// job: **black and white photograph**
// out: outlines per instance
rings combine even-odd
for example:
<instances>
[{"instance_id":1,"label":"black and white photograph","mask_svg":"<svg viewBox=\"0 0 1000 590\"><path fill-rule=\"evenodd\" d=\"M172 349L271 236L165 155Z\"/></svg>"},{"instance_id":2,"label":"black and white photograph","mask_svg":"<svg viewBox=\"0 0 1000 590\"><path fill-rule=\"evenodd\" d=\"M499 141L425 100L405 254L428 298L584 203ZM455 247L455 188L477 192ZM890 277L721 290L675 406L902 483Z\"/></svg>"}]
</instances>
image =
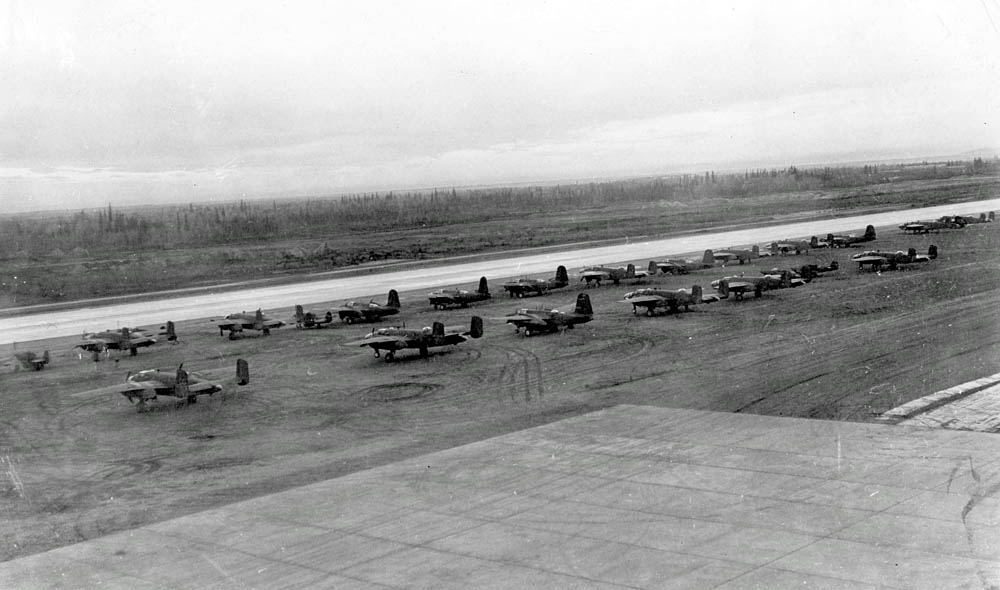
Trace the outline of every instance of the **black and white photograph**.
<instances>
[{"instance_id":1,"label":"black and white photograph","mask_svg":"<svg viewBox=\"0 0 1000 590\"><path fill-rule=\"evenodd\" d=\"M547 588L609 590L1000 589L1000 4L999 0L613 2L601 0L234 1L0 0L0 588L457 590Z\"/></svg>"}]
</instances>

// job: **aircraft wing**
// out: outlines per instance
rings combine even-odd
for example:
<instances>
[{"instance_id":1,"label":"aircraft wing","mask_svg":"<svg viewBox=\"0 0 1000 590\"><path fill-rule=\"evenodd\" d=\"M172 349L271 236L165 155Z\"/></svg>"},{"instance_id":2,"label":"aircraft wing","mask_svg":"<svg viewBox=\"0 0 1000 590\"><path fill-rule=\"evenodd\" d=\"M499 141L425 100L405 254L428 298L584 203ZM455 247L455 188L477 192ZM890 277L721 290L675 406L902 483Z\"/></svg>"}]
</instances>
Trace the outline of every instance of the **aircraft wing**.
<instances>
[{"instance_id":1,"label":"aircraft wing","mask_svg":"<svg viewBox=\"0 0 1000 590\"><path fill-rule=\"evenodd\" d=\"M730 280L729 283L729 289L732 291L741 291L752 290L756 288L756 283L747 281L734 281Z\"/></svg>"},{"instance_id":2,"label":"aircraft wing","mask_svg":"<svg viewBox=\"0 0 1000 590\"><path fill-rule=\"evenodd\" d=\"M343 346L370 346L374 348L394 348L386 345L393 344L395 349L407 348L408 342L405 338L394 336L387 336L374 336L354 341L343 343Z\"/></svg>"},{"instance_id":3,"label":"aircraft wing","mask_svg":"<svg viewBox=\"0 0 1000 590\"><path fill-rule=\"evenodd\" d=\"M889 262L887 258L883 256L873 255L864 255L852 258L852 261L861 264L865 264L884 263Z\"/></svg>"},{"instance_id":4,"label":"aircraft wing","mask_svg":"<svg viewBox=\"0 0 1000 590\"><path fill-rule=\"evenodd\" d=\"M517 315L507 316L504 318L507 323L511 323L520 326L534 326L543 327L548 326L546 322L538 317L524 314L515 314Z\"/></svg>"},{"instance_id":5,"label":"aircraft wing","mask_svg":"<svg viewBox=\"0 0 1000 590\"><path fill-rule=\"evenodd\" d=\"M595 270L589 270L583 272L578 275L582 278L609 278L610 275L607 272Z\"/></svg>"},{"instance_id":6,"label":"aircraft wing","mask_svg":"<svg viewBox=\"0 0 1000 590\"><path fill-rule=\"evenodd\" d=\"M623 300L623 302L644 306L653 305L657 304L666 300L666 298L655 295L642 295Z\"/></svg>"}]
</instances>

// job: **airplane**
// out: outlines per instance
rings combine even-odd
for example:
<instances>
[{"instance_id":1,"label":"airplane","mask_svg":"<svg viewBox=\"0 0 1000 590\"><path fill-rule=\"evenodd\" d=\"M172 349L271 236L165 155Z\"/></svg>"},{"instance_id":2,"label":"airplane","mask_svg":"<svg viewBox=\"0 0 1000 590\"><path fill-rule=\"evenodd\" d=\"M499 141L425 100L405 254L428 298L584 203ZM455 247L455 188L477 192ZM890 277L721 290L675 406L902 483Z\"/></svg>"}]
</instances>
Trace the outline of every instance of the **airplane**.
<instances>
[{"instance_id":1,"label":"airplane","mask_svg":"<svg viewBox=\"0 0 1000 590\"><path fill-rule=\"evenodd\" d=\"M894 252L868 251L852 256L852 260L859 264L859 271L868 266L871 270L878 271L884 268L895 270L902 264L920 263L927 262L936 258L938 254L938 248L934 245L930 245L926 255L917 254L916 248L909 248L908 252L898 251Z\"/></svg>"},{"instance_id":2,"label":"airplane","mask_svg":"<svg viewBox=\"0 0 1000 590\"><path fill-rule=\"evenodd\" d=\"M804 277L808 274L815 276L823 273L835 271L839 269L839 263L835 260L831 260L829 264L825 266L820 266L814 263L803 265L799 272Z\"/></svg>"},{"instance_id":3,"label":"airplane","mask_svg":"<svg viewBox=\"0 0 1000 590\"><path fill-rule=\"evenodd\" d=\"M503 284L503 289L507 292L510 297L516 297L520 298L533 295L544 295L548 290L563 288L569 285L569 280L566 268L560 265L556 270L554 278L550 279L545 279L523 278Z\"/></svg>"},{"instance_id":4,"label":"airplane","mask_svg":"<svg viewBox=\"0 0 1000 590\"><path fill-rule=\"evenodd\" d=\"M702 303L710 303L719 300L719 297L712 295L704 297L701 285L695 285L690 289L679 289L675 291L668 291L656 289L642 289L632 292L626 293L622 302L629 303L633 305L633 314L638 316L638 308L643 307L647 316L654 316L657 309L666 309L668 313L677 313L682 305L685 311L690 311L690 306Z\"/></svg>"},{"instance_id":5,"label":"airplane","mask_svg":"<svg viewBox=\"0 0 1000 590\"><path fill-rule=\"evenodd\" d=\"M434 322L433 326L418 330L399 327L390 327L373 330L361 340L344 343L343 346L368 346L373 349L375 358L381 357L381 351L385 351L386 362L394 361L396 351L413 348L418 349L422 358L428 357L430 348L459 344L473 338L480 338L483 333L483 320L478 316L472 316L469 330L463 330L462 326L445 327L441 322Z\"/></svg>"},{"instance_id":6,"label":"airplane","mask_svg":"<svg viewBox=\"0 0 1000 590\"><path fill-rule=\"evenodd\" d=\"M278 328L285 325L283 321L266 318L259 309L253 314L244 312L227 315L218 325L221 337L225 331L229 332L228 336L230 340L235 339L237 334L242 334L244 330L255 330L266 336L270 335L270 329Z\"/></svg>"},{"instance_id":7,"label":"airplane","mask_svg":"<svg viewBox=\"0 0 1000 590\"><path fill-rule=\"evenodd\" d=\"M399 296L396 290L393 289L388 292L387 303L383 306L371 300L367 303L349 302L336 310L341 321L348 324L359 322L371 322L380 321L384 317L398 314L400 310L400 301Z\"/></svg>"},{"instance_id":8,"label":"airplane","mask_svg":"<svg viewBox=\"0 0 1000 590\"><path fill-rule=\"evenodd\" d=\"M91 353L104 353L109 354L111 350L128 350L131 356L137 356L138 348L152 346L158 341L141 330L134 330L124 327L117 331L107 331L95 333L85 333L82 342L77 343L75 347Z\"/></svg>"},{"instance_id":9,"label":"airplane","mask_svg":"<svg viewBox=\"0 0 1000 590\"><path fill-rule=\"evenodd\" d=\"M164 369L149 369L127 374L124 384L92 390L73 395L82 396L107 392L119 392L132 404L137 404L140 412L145 411L147 402L156 400L160 397L170 397L185 401L188 405L196 403L198 395L211 395L224 389L221 383L210 381L199 375L187 372L181 363L176 370ZM245 360L239 359L237 363L237 373L236 382L239 386L249 383L249 370Z\"/></svg>"},{"instance_id":10,"label":"airplane","mask_svg":"<svg viewBox=\"0 0 1000 590\"><path fill-rule=\"evenodd\" d=\"M959 229L965 227L966 223L959 217L945 217L939 220L934 220L910 222L899 226L901 230L915 234L922 233L938 232L942 229Z\"/></svg>"},{"instance_id":11,"label":"airplane","mask_svg":"<svg viewBox=\"0 0 1000 590\"><path fill-rule=\"evenodd\" d=\"M828 234L826 241L830 248L840 248L853 246L855 244L876 240L876 235L875 228L871 225L867 225L865 232L862 236Z\"/></svg>"},{"instance_id":12,"label":"airplane","mask_svg":"<svg viewBox=\"0 0 1000 590\"><path fill-rule=\"evenodd\" d=\"M767 270L761 270L761 274L767 276L788 277L789 287L798 287L806 284L816 277L808 266L804 266L799 269L782 269L777 267Z\"/></svg>"},{"instance_id":13,"label":"airplane","mask_svg":"<svg viewBox=\"0 0 1000 590\"><path fill-rule=\"evenodd\" d=\"M313 328L323 328L333 322L333 316L331 311L326 311L325 314L320 314L310 311L305 311L301 305L295 305L295 315L296 327L300 329Z\"/></svg>"},{"instance_id":14,"label":"airplane","mask_svg":"<svg viewBox=\"0 0 1000 590\"><path fill-rule=\"evenodd\" d=\"M175 329L175 324L171 321L167 321L165 325L161 327L161 331L157 334L160 336L167 336L167 341L172 344L176 344L178 340Z\"/></svg>"},{"instance_id":15,"label":"airplane","mask_svg":"<svg viewBox=\"0 0 1000 590\"><path fill-rule=\"evenodd\" d=\"M743 249L739 250L733 249L713 253L713 259L717 262L722 262L723 266L728 263L737 260L741 264L749 263L752 259L760 257L759 246L755 245L749 250Z\"/></svg>"},{"instance_id":16,"label":"airplane","mask_svg":"<svg viewBox=\"0 0 1000 590\"><path fill-rule=\"evenodd\" d=\"M772 255L782 254L783 255L793 253L797 255L812 249L826 248L829 245L824 242L820 242L816 236L812 236L809 241L797 240L784 240L770 243L769 249Z\"/></svg>"},{"instance_id":17,"label":"airplane","mask_svg":"<svg viewBox=\"0 0 1000 590\"><path fill-rule=\"evenodd\" d=\"M621 280L629 280L642 279L648 276L648 271L636 271L634 264L629 263L626 267L620 267L614 268L601 266L589 267L582 270L580 276L581 281L585 280L588 287L593 282L599 287L602 280L610 280L615 285L619 285Z\"/></svg>"},{"instance_id":18,"label":"airplane","mask_svg":"<svg viewBox=\"0 0 1000 590\"><path fill-rule=\"evenodd\" d=\"M523 308L514 313L505 317L506 323L515 325L515 333L521 333L526 337L535 334L556 332L561 329L572 329L576 325L591 321L593 314L593 309L588 295L582 292L577 298L574 311L569 313L564 312L557 309L531 309Z\"/></svg>"},{"instance_id":19,"label":"airplane","mask_svg":"<svg viewBox=\"0 0 1000 590\"><path fill-rule=\"evenodd\" d=\"M961 216L945 217L939 218L939 221L951 219L962 223L965 225L979 223L989 223L995 221L995 212L991 211L988 213L981 213L978 218L970 215L966 216Z\"/></svg>"},{"instance_id":20,"label":"airplane","mask_svg":"<svg viewBox=\"0 0 1000 590\"><path fill-rule=\"evenodd\" d=\"M443 310L452 306L467 307L471 303L487 300L491 298L488 287L486 277L480 277L479 286L477 290L473 292L459 289L443 289L431 292L428 296L431 305L436 309Z\"/></svg>"},{"instance_id":21,"label":"airplane","mask_svg":"<svg viewBox=\"0 0 1000 590\"><path fill-rule=\"evenodd\" d=\"M715 267L715 259L712 250L706 250L701 261L697 261L690 259L667 259L667 260L653 263L658 271L664 274L671 274L673 275L686 274L694 270L698 270Z\"/></svg>"},{"instance_id":22,"label":"airplane","mask_svg":"<svg viewBox=\"0 0 1000 590\"><path fill-rule=\"evenodd\" d=\"M14 357L20 364L23 368L38 371L42 370L50 361L50 355L48 350L44 350L42 355L38 355L34 352L30 351L15 352Z\"/></svg>"},{"instance_id":23,"label":"airplane","mask_svg":"<svg viewBox=\"0 0 1000 590\"><path fill-rule=\"evenodd\" d=\"M741 300L746 293L753 292L755 298L760 298L764 290L792 287L791 276L786 272L776 275L768 274L758 277L732 276L714 281L710 285L720 293L720 299L727 299L732 294L735 300Z\"/></svg>"}]
</instances>

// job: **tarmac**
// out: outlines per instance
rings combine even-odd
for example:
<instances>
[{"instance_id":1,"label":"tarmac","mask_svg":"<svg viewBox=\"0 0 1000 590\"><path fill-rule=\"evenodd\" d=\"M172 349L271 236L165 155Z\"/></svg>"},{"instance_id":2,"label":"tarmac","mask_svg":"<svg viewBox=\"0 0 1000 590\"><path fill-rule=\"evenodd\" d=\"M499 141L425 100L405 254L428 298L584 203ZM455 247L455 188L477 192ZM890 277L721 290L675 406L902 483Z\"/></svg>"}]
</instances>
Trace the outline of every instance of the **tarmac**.
<instances>
[{"instance_id":1,"label":"tarmac","mask_svg":"<svg viewBox=\"0 0 1000 590\"><path fill-rule=\"evenodd\" d=\"M619 406L577 417L65 547L0 564L0 588L328 588L359 589L602 588L710 589L831 588L996 588L1000 583L1000 436L979 432L632 406Z\"/></svg>"}]
</instances>

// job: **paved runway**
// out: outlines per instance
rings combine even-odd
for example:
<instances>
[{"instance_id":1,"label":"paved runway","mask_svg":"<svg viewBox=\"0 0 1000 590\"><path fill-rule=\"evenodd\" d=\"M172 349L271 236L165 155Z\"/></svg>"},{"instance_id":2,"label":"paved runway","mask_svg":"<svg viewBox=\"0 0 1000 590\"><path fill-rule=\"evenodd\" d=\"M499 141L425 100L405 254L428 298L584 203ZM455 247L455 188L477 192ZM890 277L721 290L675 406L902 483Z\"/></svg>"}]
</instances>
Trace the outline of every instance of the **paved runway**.
<instances>
[{"instance_id":1,"label":"paved runway","mask_svg":"<svg viewBox=\"0 0 1000 590\"><path fill-rule=\"evenodd\" d=\"M992 200L788 224L731 231L691 234L674 238L625 243L618 245L515 257L511 259L448 265L427 269L391 272L362 277L338 278L210 294L168 297L161 300L91 307L0 319L0 345L57 337L128 326L157 326L168 320L177 321L221 316L242 310L289 308L295 304L309 304L385 295L391 287L401 291L439 288L445 286L474 283L483 274L492 281L538 273L552 273L560 263L571 270L594 264L616 264L628 261L640 262L714 249L769 242L774 240L842 232L863 233L866 225L884 226L945 215L975 214L1000 208L1000 198ZM725 219L725 212L720 210L720 222L737 221Z\"/></svg>"},{"instance_id":2,"label":"paved runway","mask_svg":"<svg viewBox=\"0 0 1000 590\"><path fill-rule=\"evenodd\" d=\"M1000 583L1000 436L980 433L632 406L621 406L566 420L0 564L1 588L324 588L353 589L620 588L737 589L804 588L993 588Z\"/></svg>"}]
</instances>

